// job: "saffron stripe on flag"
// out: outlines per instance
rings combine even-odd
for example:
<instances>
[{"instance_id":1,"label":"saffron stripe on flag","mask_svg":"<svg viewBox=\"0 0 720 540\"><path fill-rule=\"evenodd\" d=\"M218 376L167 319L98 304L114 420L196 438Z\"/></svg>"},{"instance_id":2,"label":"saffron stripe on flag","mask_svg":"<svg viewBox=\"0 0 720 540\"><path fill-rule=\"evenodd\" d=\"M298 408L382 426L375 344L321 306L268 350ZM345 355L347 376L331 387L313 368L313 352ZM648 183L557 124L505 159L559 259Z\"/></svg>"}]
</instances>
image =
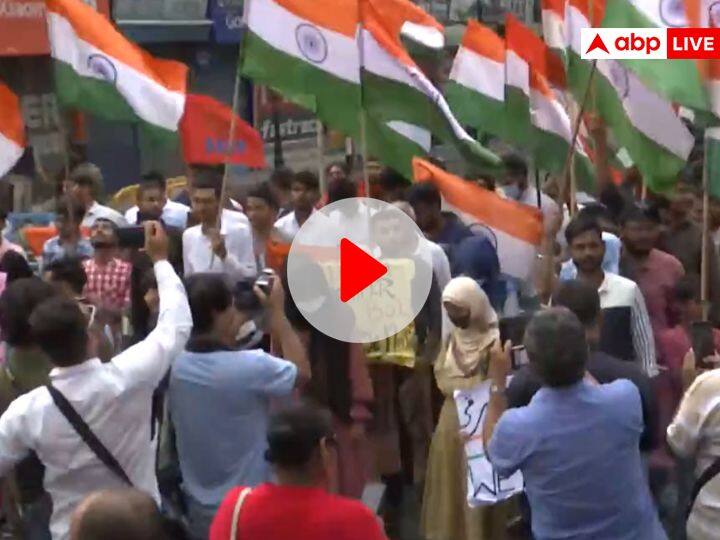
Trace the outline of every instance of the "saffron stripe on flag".
<instances>
[{"instance_id":1,"label":"saffron stripe on flag","mask_svg":"<svg viewBox=\"0 0 720 540\"><path fill-rule=\"evenodd\" d=\"M416 182L431 182L436 185L444 200L459 211L490 228L498 238L498 255L503 273L525 280L530 274L534 264L537 248L543 239L543 222L542 213L536 208L501 198L496 194L444 171L422 159L413 159L414 178Z\"/></svg>"}]
</instances>

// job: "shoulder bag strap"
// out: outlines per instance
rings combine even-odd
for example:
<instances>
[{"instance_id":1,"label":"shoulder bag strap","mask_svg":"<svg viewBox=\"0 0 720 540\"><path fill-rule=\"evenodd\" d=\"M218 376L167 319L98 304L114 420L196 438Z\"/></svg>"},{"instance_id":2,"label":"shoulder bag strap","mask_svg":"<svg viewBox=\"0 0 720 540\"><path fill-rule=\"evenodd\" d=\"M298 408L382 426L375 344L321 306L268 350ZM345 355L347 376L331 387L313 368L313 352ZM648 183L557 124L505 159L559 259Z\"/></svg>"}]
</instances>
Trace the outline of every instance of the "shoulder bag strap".
<instances>
[{"instance_id":1,"label":"shoulder bag strap","mask_svg":"<svg viewBox=\"0 0 720 540\"><path fill-rule=\"evenodd\" d=\"M229 540L237 540L237 536L239 528L239 519L241 510L244 504L246 498L251 491L251 488L244 488L240 493L237 499L233 510L232 519L231 530Z\"/></svg>"},{"instance_id":2,"label":"shoulder bag strap","mask_svg":"<svg viewBox=\"0 0 720 540\"><path fill-rule=\"evenodd\" d=\"M691 512L695 502L700 492L706 484L719 474L720 474L720 457L717 457L709 467L704 470L704 471L696 481L693 487L689 500L686 513L686 518L689 518Z\"/></svg>"},{"instance_id":3,"label":"shoulder bag strap","mask_svg":"<svg viewBox=\"0 0 720 540\"><path fill-rule=\"evenodd\" d=\"M129 486L133 487L132 483L125 471L113 455L97 437L91 429L61 392L51 385L46 386L55 404L81 438L101 462L111 471Z\"/></svg>"}]
</instances>

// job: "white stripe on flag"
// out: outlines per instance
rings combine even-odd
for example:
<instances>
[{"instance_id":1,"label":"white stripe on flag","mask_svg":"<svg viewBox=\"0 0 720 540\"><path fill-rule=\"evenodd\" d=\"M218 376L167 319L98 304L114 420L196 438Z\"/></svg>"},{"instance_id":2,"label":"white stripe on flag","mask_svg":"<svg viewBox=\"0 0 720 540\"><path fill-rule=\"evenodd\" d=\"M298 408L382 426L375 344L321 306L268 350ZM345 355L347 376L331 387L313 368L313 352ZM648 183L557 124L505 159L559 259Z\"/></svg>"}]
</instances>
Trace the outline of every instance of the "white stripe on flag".
<instances>
[{"instance_id":1,"label":"white stripe on flag","mask_svg":"<svg viewBox=\"0 0 720 540\"><path fill-rule=\"evenodd\" d=\"M566 6L566 29L567 33L566 38L568 45L573 51L579 55L582 55L581 38L581 29L589 26L589 22L579 10L568 3Z\"/></svg>"},{"instance_id":2,"label":"white stripe on flag","mask_svg":"<svg viewBox=\"0 0 720 540\"><path fill-rule=\"evenodd\" d=\"M543 131L552 133L559 136L569 144L572 138L572 129L569 117L560 103L550 99L538 90L530 89L531 111L531 120L534 125Z\"/></svg>"},{"instance_id":3,"label":"white stripe on flag","mask_svg":"<svg viewBox=\"0 0 720 540\"><path fill-rule=\"evenodd\" d=\"M564 21L555 11L549 10L542 10L542 19L543 37L548 46L552 49L559 49L563 50L567 47L566 38L564 31Z\"/></svg>"},{"instance_id":4,"label":"white stripe on flag","mask_svg":"<svg viewBox=\"0 0 720 540\"><path fill-rule=\"evenodd\" d=\"M664 147L682 159L687 159L695 141L669 103L645 86L634 73L623 66L618 62L611 59L597 62L597 69L610 83L618 94L626 114L634 127L656 143Z\"/></svg>"},{"instance_id":5,"label":"white stripe on flag","mask_svg":"<svg viewBox=\"0 0 720 540\"><path fill-rule=\"evenodd\" d=\"M417 24L410 21L405 21L401 29L401 35L409 38L430 48L439 50L443 48L445 43L444 35L440 30L435 27Z\"/></svg>"},{"instance_id":6,"label":"white stripe on flag","mask_svg":"<svg viewBox=\"0 0 720 540\"><path fill-rule=\"evenodd\" d=\"M57 60L68 64L79 76L101 80L108 80L103 75L113 75L106 72L102 74L91 67L95 65L88 60L93 57L102 58L111 64L105 69L114 69L115 86L118 92L129 104L139 118L151 124L176 132L184 110L185 98L184 94L170 90L144 74L107 55L105 52L79 37L69 21L56 13L48 12L48 30L51 46L51 56Z\"/></svg>"},{"instance_id":7,"label":"white stripe on flag","mask_svg":"<svg viewBox=\"0 0 720 540\"><path fill-rule=\"evenodd\" d=\"M527 95L529 95L529 69L528 64L513 51L508 49L506 53L506 84L520 90Z\"/></svg>"},{"instance_id":8,"label":"white stripe on flag","mask_svg":"<svg viewBox=\"0 0 720 540\"><path fill-rule=\"evenodd\" d=\"M709 100L712 106L712 110L715 115L720 117L720 80L716 79L709 79L706 83L707 90L709 95ZM716 59L711 61L717 61Z\"/></svg>"},{"instance_id":9,"label":"white stripe on flag","mask_svg":"<svg viewBox=\"0 0 720 540\"><path fill-rule=\"evenodd\" d=\"M360 84L360 57L356 37L351 38L346 35L315 25L287 10L272 0L253 0L249 15L248 28L275 49L344 80ZM314 54L310 51L302 52L300 45L305 37L309 45L314 37L319 37L317 43L321 49Z\"/></svg>"},{"instance_id":10,"label":"white stripe on flag","mask_svg":"<svg viewBox=\"0 0 720 540\"><path fill-rule=\"evenodd\" d=\"M11 170L22 156L24 152L24 149L16 143L1 133L0 134L0 177L2 177Z\"/></svg>"},{"instance_id":11,"label":"white stripe on flag","mask_svg":"<svg viewBox=\"0 0 720 540\"><path fill-rule=\"evenodd\" d=\"M363 49L363 68L369 72L380 77L396 81L412 87L416 87L416 83L409 70L396 58L386 51L369 31L361 29L361 41Z\"/></svg>"},{"instance_id":12,"label":"white stripe on flag","mask_svg":"<svg viewBox=\"0 0 720 540\"><path fill-rule=\"evenodd\" d=\"M423 148L427 152L429 152L431 148L431 134L428 130L414 124L396 120L385 123L387 126L404 137L414 142Z\"/></svg>"},{"instance_id":13,"label":"white stripe on flag","mask_svg":"<svg viewBox=\"0 0 720 540\"><path fill-rule=\"evenodd\" d=\"M500 264L501 272L518 279L524 280L529 278L533 273L537 252L536 248L534 245L524 241L505 232L488 226L480 222L470 214L461 211L452 205L443 200L443 208L455 213L467 224L481 224L492 231L497 241L497 251Z\"/></svg>"},{"instance_id":14,"label":"white stripe on flag","mask_svg":"<svg viewBox=\"0 0 720 540\"><path fill-rule=\"evenodd\" d=\"M363 58L363 68L377 76L392 80L406 85L410 88L423 94L438 106L440 112L444 115L456 137L462 140L473 141L458 122L452 113L444 97L422 72L416 66L407 66L398 59L386 51L377 41L371 33L366 30L362 30Z\"/></svg>"},{"instance_id":15,"label":"white stripe on flag","mask_svg":"<svg viewBox=\"0 0 720 540\"><path fill-rule=\"evenodd\" d=\"M504 102L504 78L505 68L504 64L495 61L487 57L480 55L474 51L462 46L457 52L450 75L450 79L472 90L501 102Z\"/></svg>"}]
</instances>

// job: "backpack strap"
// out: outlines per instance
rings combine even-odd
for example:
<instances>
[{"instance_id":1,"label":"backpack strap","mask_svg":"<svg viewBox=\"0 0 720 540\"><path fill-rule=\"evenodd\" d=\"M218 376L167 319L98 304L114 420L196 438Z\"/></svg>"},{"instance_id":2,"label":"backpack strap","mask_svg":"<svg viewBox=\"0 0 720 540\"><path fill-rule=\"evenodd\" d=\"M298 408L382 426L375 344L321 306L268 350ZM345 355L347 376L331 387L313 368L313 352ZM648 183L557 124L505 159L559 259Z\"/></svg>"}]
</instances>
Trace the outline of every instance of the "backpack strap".
<instances>
[{"instance_id":1,"label":"backpack strap","mask_svg":"<svg viewBox=\"0 0 720 540\"><path fill-rule=\"evenodd\" d=\"M686 512L686 519L689 517L695 502L700 492L703 488L709 482L720 473L720 457L717 457L710 466L706 468L697 480L696 480L692 490Z\"/></svg>"},{"instance_id":2,"label":"backpack strap","mask_svg":"<svg viewBox=\"0 0 720 540\"><path fill-rule=\"evenodd\" d=\"M89 448L102 463L128 486L133 487L132 482L120 464L112 454L99 439L70 403L61 392L49 383L45 388L47 388L56 406Z\"/></svg>"}]
</instances>

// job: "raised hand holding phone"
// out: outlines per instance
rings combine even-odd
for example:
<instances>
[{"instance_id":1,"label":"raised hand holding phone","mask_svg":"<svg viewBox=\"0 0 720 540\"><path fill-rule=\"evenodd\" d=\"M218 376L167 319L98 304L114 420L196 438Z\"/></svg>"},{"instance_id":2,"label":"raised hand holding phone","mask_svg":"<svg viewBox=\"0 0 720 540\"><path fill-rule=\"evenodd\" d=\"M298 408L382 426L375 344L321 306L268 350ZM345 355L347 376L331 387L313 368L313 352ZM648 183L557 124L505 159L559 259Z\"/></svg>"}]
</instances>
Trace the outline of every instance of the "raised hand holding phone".
<instances>
[{"instance_id":1,"label":"raised hand holding phone","mask_svg":"<svg viewBox=\"0 0 720 540\"><path fill-rule=\"evenodd\" d=\"M145 231L145 251L154 263L158 262L162 260L167 260L168 256L168 239L165 230L159 222L155 221L149 221L144 223Z\"/></svg>"}]
</instances>

